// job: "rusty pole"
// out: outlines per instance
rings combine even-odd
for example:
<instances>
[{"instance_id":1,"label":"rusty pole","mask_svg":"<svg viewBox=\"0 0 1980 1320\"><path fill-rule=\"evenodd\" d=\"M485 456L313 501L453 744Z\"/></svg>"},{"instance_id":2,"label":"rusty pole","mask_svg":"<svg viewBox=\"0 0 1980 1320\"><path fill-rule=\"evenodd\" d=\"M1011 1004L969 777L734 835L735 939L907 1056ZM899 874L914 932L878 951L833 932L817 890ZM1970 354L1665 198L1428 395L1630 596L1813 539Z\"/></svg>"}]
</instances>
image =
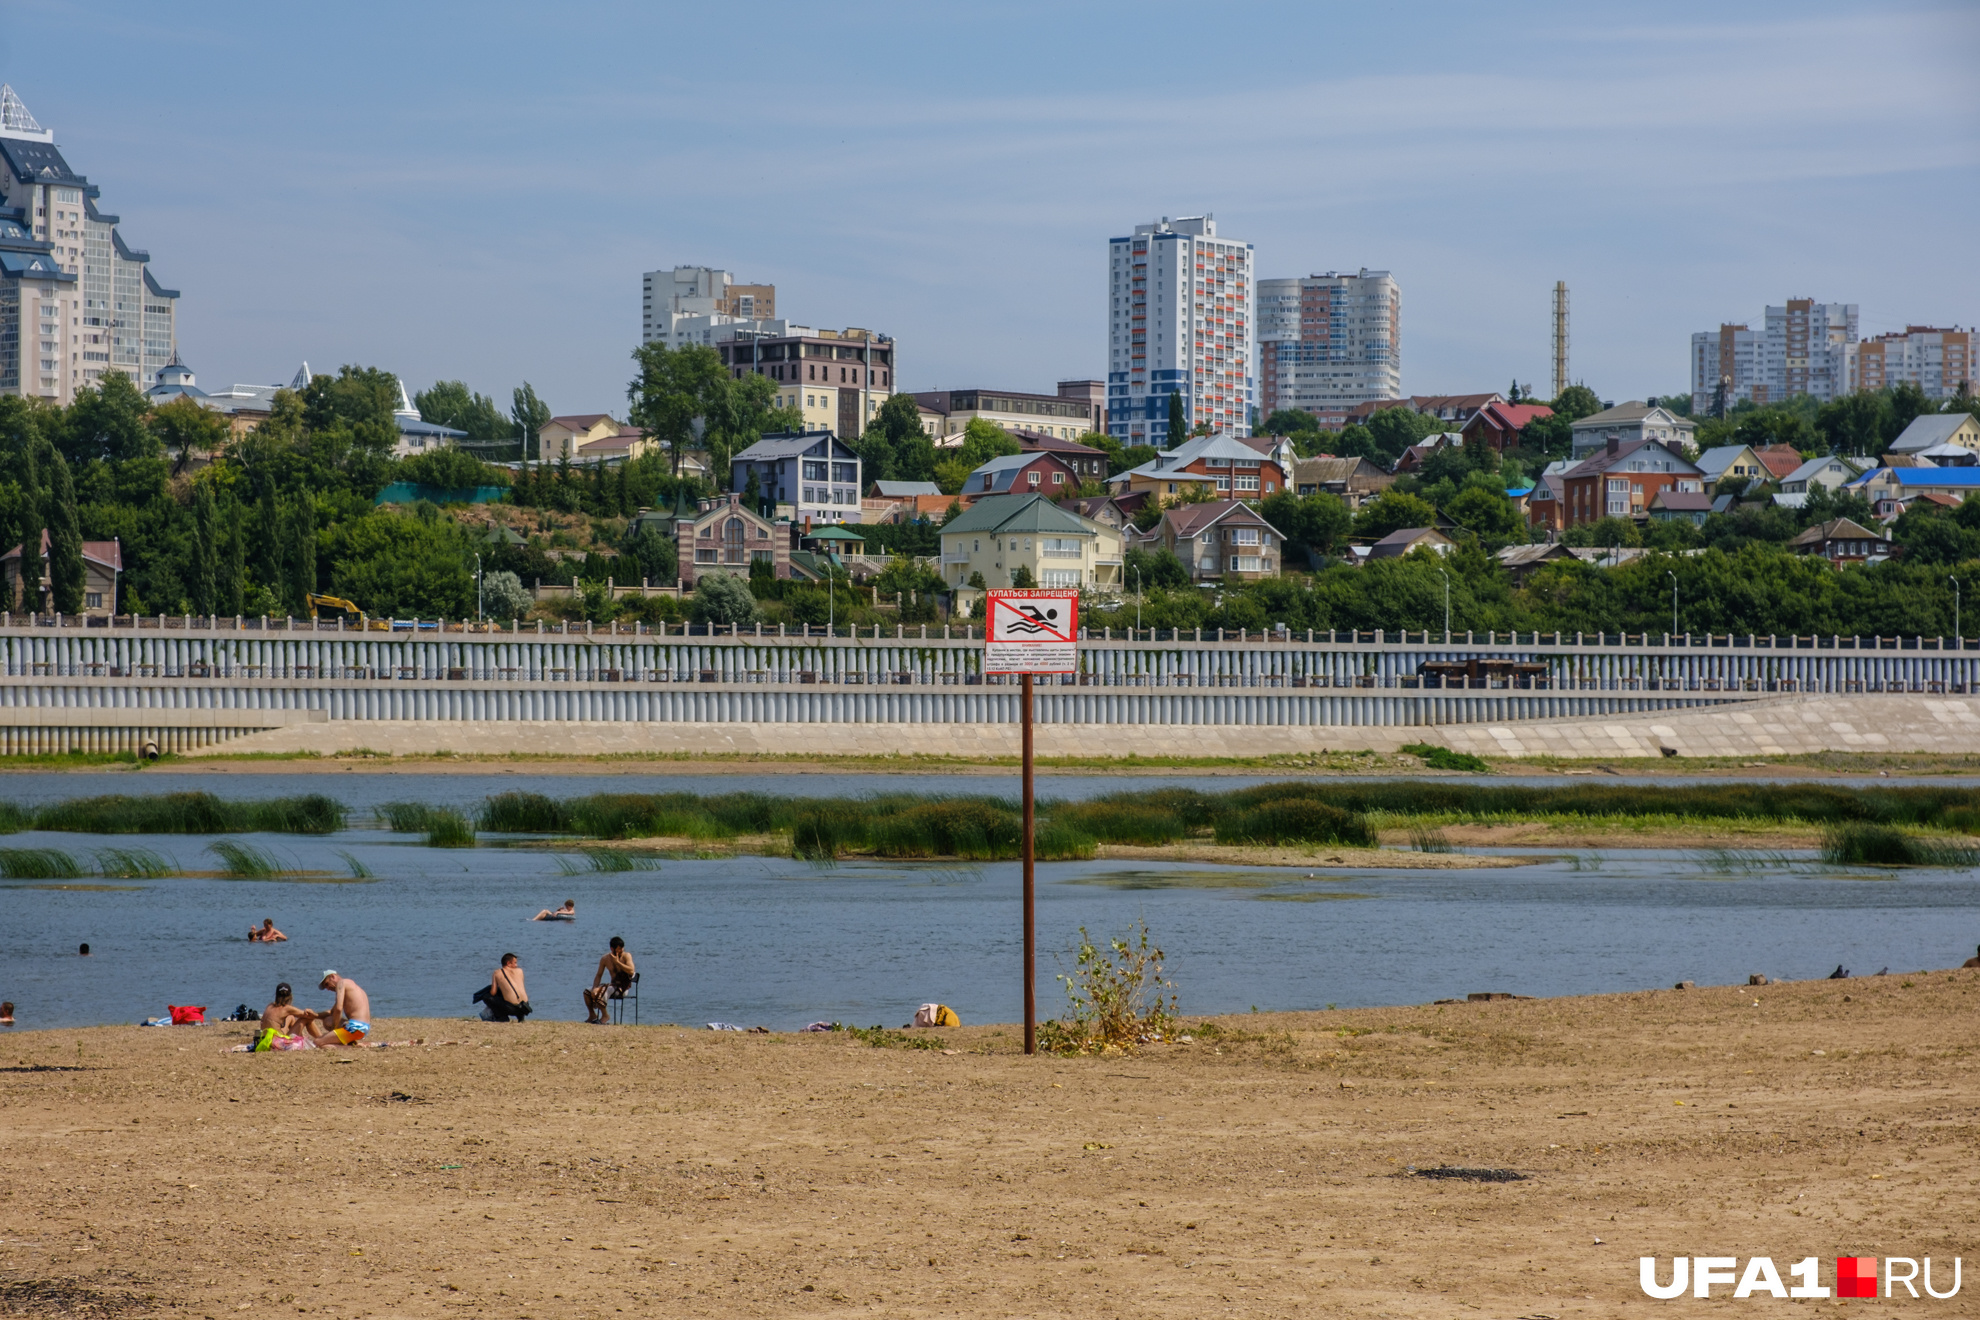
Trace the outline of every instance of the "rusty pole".
<instances>
[{"instance_id":1,"label":"rusty pole","mask_svg":"<svg viewBox=\"0 0 1980 1320\"><path fill-rule=\"evenodd\" d=\"M1033 675L1027 672L1021 676L1022 738L1022 830L1024 1025L1024 1050L1027 1056L1036 1054L1035 963L1035 914L1034 910L1035 864L1034 752L1033 747Z\"/></svg>"}]
</instances>

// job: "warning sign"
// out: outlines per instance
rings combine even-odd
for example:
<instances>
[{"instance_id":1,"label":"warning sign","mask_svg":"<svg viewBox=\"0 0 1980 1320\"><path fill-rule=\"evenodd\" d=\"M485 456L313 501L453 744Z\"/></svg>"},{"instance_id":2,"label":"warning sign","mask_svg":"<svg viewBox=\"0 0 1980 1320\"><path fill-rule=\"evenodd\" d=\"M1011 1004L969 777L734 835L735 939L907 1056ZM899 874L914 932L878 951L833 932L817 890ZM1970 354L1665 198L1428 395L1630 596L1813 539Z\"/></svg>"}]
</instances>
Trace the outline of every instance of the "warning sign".
<instances>
[{"instance_id":1,"label":"warning sign","mask_svg":"<svg viewBox=\"0 0 1980 1320\"><path fill-rule=\"evenodd\" d=\"M991 589L987 594L985 673L1068 673L1077 671L1078 592L1074 590Z\"/></svg>"}]
</instances>

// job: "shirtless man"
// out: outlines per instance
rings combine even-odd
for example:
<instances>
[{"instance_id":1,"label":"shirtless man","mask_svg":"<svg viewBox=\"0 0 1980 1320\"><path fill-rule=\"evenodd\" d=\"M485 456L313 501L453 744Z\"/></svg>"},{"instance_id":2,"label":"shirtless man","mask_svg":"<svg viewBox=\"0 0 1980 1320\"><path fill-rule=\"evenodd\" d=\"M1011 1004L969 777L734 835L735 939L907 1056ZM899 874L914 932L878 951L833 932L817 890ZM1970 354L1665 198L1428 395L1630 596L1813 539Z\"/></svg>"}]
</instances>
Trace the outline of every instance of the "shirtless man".
<instances>
[{"instance_id":1,"label":"shirtless man","mask_svg":"<svg viewBox=\"0 0 1980 1320\"><path fill-rule=\"evenodd\" d=\"M258 928L250 927L249 942L285 942L288 938L284 933L275 928L272 917L264 919L263 925Z\"/></svg>"},{"instance_id":2,"label":"shirtless man","mask_svg":"<svg viewBox=\"0 0 1980 1320\"><path fill-rule=\"evenodd\" d=\"M285 981L276 987L274 1000L265 1008L260 1020L260 1027L271 1028L285 1035L299 1035L309 1030L309 1024L316 1020L317 1014L292 1004L292 988Z\"/></svg>"},{"instance_id":3,"label":"shirtless man","mask_svg":"<svg viewBox=\"0 0 1980 1320\"><path fill-rule=\"evenodd\" d=\"M523 1021L532 1010L528 1002L525 977L516 954L507 952L502 958L499 967L491 976L490 995L487 1005L489 1021Z\"/></svg>"},{"instance_id":4,"label":"shirtless man","mask_svg":"<svg viewBox=\"0 0 1980 1320\"><path fill-rule=\"evenodd\" d=\"M553 910L547 909L539 912L532 920L537 921L573 921L575 917L575 901L567 899L561 908Z\"/></svg>"},{"instance_id":5,"label":"shirtless man","mask_svg":"<svg viewBox=\"0 0 1980 1320\"><path fill-rule=\"evenodd\" d=\"M358 1046L364 1044L370 1029L370 1008L367 994L355 981L341 976L334 969L325 972L319 987L331 991L335 995L331 1008L310 1024L311 1033L319 1045Z\"/></svg>"},{"instance_id":6,"label":"shirtless man","mask_svg":"<svg viewBox=\"0 0 1980 1320\"><path fill-rule=\"evenodd\" d=\"M631 987L636 969L633 958L626 950L623 939L615 936L610 941L609 952L601 957L595 973L593 986L584 992L588 1023L601 1024L608 1022L608 999L623 998ZM611 983L609 989L602 984L609 975Z\"/></svg>"}]
</instances>

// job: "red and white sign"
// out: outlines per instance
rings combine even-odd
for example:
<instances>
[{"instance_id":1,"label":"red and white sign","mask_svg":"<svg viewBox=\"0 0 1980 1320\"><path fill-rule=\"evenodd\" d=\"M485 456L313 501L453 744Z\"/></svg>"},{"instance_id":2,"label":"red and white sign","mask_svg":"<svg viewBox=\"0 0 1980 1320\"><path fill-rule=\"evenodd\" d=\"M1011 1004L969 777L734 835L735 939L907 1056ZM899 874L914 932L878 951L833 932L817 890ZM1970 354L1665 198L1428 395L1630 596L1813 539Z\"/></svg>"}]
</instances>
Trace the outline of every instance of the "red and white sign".
<instances>
[{"instance_id":1,"label":"red and white sign","mask_svg":"<svg viewBox=\"0 0 1980 1320\"><path fill-rule=\"evenodd\" d=\"M994 589L987 592L984 673L1068 673L1077 671L1078 591L1072 589L1054 590Z\"/></svg>"}]
</instances>

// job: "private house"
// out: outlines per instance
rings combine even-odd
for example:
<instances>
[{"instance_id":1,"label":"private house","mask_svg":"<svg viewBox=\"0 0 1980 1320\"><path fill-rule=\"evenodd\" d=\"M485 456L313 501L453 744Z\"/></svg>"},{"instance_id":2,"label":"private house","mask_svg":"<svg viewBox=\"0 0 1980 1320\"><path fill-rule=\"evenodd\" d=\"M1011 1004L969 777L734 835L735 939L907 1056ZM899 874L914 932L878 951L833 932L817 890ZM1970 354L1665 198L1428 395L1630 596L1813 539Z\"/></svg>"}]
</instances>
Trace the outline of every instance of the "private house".
<instances>
[{"instance_id":1,"label":"private house","mask_svg":"<svg viewBox=\"0 0 1980 1320\"><path fill-rule=\"evenodd\" d=\"M939 488L934 482L877 480L867 484L866 499L902 499L925 495L941 495Z\"/></svg>"},{"instance_id":2,"label":"private house","mask_svg":"<svg viewBox=\"0 0 1980 1320\"><path fill-rule=\"evenodd\" d=\"M1303 496L1322 492L1332 494L1342 499L1352 511L1394 485L1396 477L1365 458L1346 458L1324 455L1295 461L1293 481L1296 493Z\"/></svg>"},{"instance_id":3,"label":"private house","mask_svg":"<svg viewBox=\"0 0 1980 1320\"><path fill-rule=\"evenodd\" d=\"M1606 449L1588 457L1553 480L1558 480L1564 528L1593 522L1605 517L1644 518L1651 502L1665 489L1703 492L1701 471L1674 447L1655 440L1640 440L1626 444L1612 440Z\"/></svg>"},{"instance_id":4,"label":"private house","mask_svg":"<svg viewBox=\"0 0 1980 1320\"><path fill-rule=\"evenodd\" d=\"M1088 497L1071 497L1057 501L1060 507L1074 514L1117 529L1129 529L1132 525L1132 508L1124 508L1121 500L1108 496L1092 496Z\"/></svg>"},{"instance_id":5,"label":"private house","mask_svg":"<svg viewBox=\"0 0 1980 1320\"><path fill-rule=\"evenodd\" d=\"M1270 522L1243 501L1225 500L1172 507L1139 543L1148 550L1158 546L1171 550L1199 584L1235 578L1246 581L1279 576L1284 538Z\"/></svg>"},{"instance_id":6,"label":"private house","mask_svg":"<svg viewBox=\"0 0 1980 1320\"><path fill-rule=\"evenodd\" d=\"M1885 459L1894 459L1891 466L1901 465L1905 458L1916 459L1915 466L1959 467L1980 465L1980 452L1956 443L1949 442L1918 451L1912 455L1897 456L1885 455Z\"/></svg>"},{"instance_id":7,"label":"private house","mask_svg":"<svg viewBox=\"0 0 1980 1320\"><path fill-rule=\"evenodd\" d=\"M1878 467L1845 484L1842 489L1866 498L1879 519L1895 518L1913 499L1925 494L1936 494L1962 501L1980 488L1980 467Z\"/></svg>"},{"instance_id":8,"label":"private house","mask_svg":"<svg viewBox=\"0 0 1980 1320\"><path fill-rule=\"evenodd\" d=\"M1572 422L1572 458L1585 458L1614 444L1625 446L1644 441L1664 443L1675 453L1688 454L1696 451L1696 423L1659 406L1653 407L1638 401L1632 401Z\"/></svg>"},{"instance_id":9,"label":"private house","mask_svg":"<svg viewBox=\"0 0 1980 1320\"><path fill-rule=\"evenodd\" d=\"M1020 428L1010 432L1024 454L1049 453L1060 460L1083 482L1102 482L1107 475L1108 463L1105 451L1042 431Z\"/></svg>"},{"instance_id":10,"label":"private house","mask_svg":"<svg viewBox=\"0 0 1980 1320\"><path fill-rule=\"evenodd\" d=\"M1700 527L1713 510L1714 496L1701 491L1682 491L1665 487L1650 502L1648 516L1655 521L1688 521Z\"/></svg>"},{"instance_id":11,"label":"private house","mask_svg":"<svg viewBox=\"0 0 1980 1320\"><path fill-rule=\"evenodd\" d=\"M83 614L96 616L115 615L118 601L118 581L122 566L120 540L86 541L82 543L84 574ZM0 558L0 608L17 613L44 613L52 610L51 575L48 559L51 543L51 533L44 527L41 536L42 571L41 576L42 595L40 601L22 602L20 568L21 546L16 544Z\"/></svg>"},{"instance_id":12,"label":"private house","mask_svg":"<svg viewBox=\"0 0 1980 1320\"><path fill-rule=\"evenodd\" d=\"M1480 408L1461 428L1460 434L1465 443L1481 442L1501 453L1518 446L1521 429L1533 421L1553 416L1552 408L1543 405L1493 401Z\"/></svg>"},{"instance_id":13,"label":"private house","mask_svg":"<svg viewBox=\"0 0 1980 1320\"><path fill-rule=\"evenodd\" d=\"M1874 532L1847 518L1838 518L1809 527L1789 542L1789 548L1796 554L1820 555L1839 568L1848 564L1861 564L1887 558L1890 550L1888 533Z\"/></svg>"},{"instance_id":14,"label":"private house","mask_svg":"<svg viewBox=\"0 0 1980 1320\"><path fill-rule=\"evenodd\" d=\"M1859 469L1840 457L1828 456L1806 461L1780 481L1780 491L1785 494L1806 494L1818 486L1833 491L1859 476Z\"/></svg>"},{"instance_id":15,"label":"private house","mask_svg":"<svg viewBox=\"0 0 1980 1320\"><path fill-rule=\"evenodd\" d=\"M572 462L580 461L580 452L584 446L598 440L616 436L621 425L606 413L554 416L539 429L539 461L554 462L567 459Z\"/></svg>"},{"instance_id":16,"label":"private house","mask_svg":"<svg viewBox=\"0 0 1980 1320\"><path fill-rule=\"evenodd\" d=\"M1116 591L1121 587L1124 539L1121 530L1063 509L1042 495L1019 493L988 496L977 501L941 529L941 575L951 586L966 586L976 573L991 587L1009 587L1018 569L1025 568L1039 587L1074 587Z\"/></svg>"},{"instance_id":17,"label":"private house","mask_svg":"<svg viewBox=\"0 0 1980 1320\"><path fill-rule=\"evenodd\" d=\"M1442 449L1462 446L1462 435L1457 432L1442 432L1430 436L1417 444L1408 447L1396 462L1395 473L1400 474L1418 472L1431 455Z\"/></svg>"},{"instance_id":18,"label":"private house","mask_svg":"<svg viewBox=\"0 0 1980 1320\"><path fill-rule=\"evenodd\" d=\"M1760 447L1753 452L1767 472L1769 480L1778 482L1784 480L1804 463L1803 455L1792 446L1778 444Z\"/></svg>"},{"instance_id":19,"label":"private house","mask_svg":"<svg viewBox=\"0 0 1980 1320\"><path fill-rule=\"evenodd\" d=\"M1547 543L1505 546L1494 554L1494 558L1507 573L1514 585L1518 585L1547 564L1575 558L1564 543L1554 541Z\"/></svg>"},{"instance_id":20,"label":"private house","mask_svg":"<svg viewBox=\"0 0 1980 1320\"><path fill-rule=\"evenodd\" d=\"M1706 490L1716 494L1721 482L1742 482L1757 484L1772 480L1772 474L1749 445L1740 444L1714 447L1699 454L1694 462L1700 471Z\"/></svg>"},{"instance_id":21,"label":"private house","mask_svg":"<svg viewBox=\"0 0 1980 1320\"><path fill-rule=\"evenodd\" d=\"M1555 534L1565 526L1565 516L1560 483L1560 477L1577 465L1572 460L1556 460L1545 467L1528 494L1525 510L1529 525Z\"/></svg>"},{"instance_id":22,"label":"private house","mask_svg":"<svg viewBox=\"0 0 1980 1320\"><path fill-rule=\"evenodd\" d=\"M993 458L970 473L962 486L961 497L966 505L987 496L1009 494L1042 494L1054 500L1077 494L1081 483L1078 475L1059 454L1041 450Z\"/></svg>"},{"instance_id":23,"label":"private house","mask_svg":"<svg viewBox=\"0 0 1980 1320\"><path fill-rule=\"evenodd\" d=\"M730 490L745 491L753 476L761 501L768 506L790 505L797 522L858 522L861 518L861 465L857 453L828 430L767 434L731 459Z\"/></svg>"},{"instance_id":24,"label":"private house","mask_svg":"<svg viewBox=\"0 0 1980 1320\"><path fill-rule=\"evenodd\" d=\"M1115 495L1146 493L1165 501L1184 492L1192 485L1209 486L1218 498L1255 499L1269 496L1287 488L1288 475L1279 463L1227 434L1195 438L1143 465L1108 478L1107 485Z\"/></svg>"},{"instance_id":25,"label":"private house","mask_svg":"<svg viewBox=\"0 0 1980 1320\"><path fill-rule=\"evenodd\" d=\"M1926 414L1915 417L1889 447L1891 454L1912 454L1949 443L1980 452L1980 422L1970 413Z\"/></svg>"},{"instance_id":26,"label":"private house","mask_svg":"<svg viewBox=\"0 0 1980 1320\"><path fill-rule=\"evenodd\" d=\"M1447 555L1456 545L1452 539L1434 527L1399 529L1382 538L1369 547L1366 559L1375 560L1403 556L1418 548L1426 548L1441 556Z\"/></svg>"},{"instance_id":27,"label":"private house","mask_svg":"<svg viewBox=\"0 0 1980 1320\"><path fill-rule=\"evenodd\" d=\"M309 365L304 363L288 385L256 385L236 383L225 389L210 392L197 386L195 373L174 353L170 362L156 374L154 385L145 392L146 399L154 407L161 406L179 397L190 397L206 409L223 415L228 421L230 443L238 440L272 415L274 395L284 387L299 393L309 385Z\"/></svg>"},{"instance_id":28,"label":"private house","mask_svg":"<svg viewBox=\"0 0 1980 1320\"><path fill-rule=\"evenodd\" d=\"M740 494L734 493L699 501L694 509L678 508L674 515L674 534L679 553L679 576L690 587L702 574L725 573L747 578L755 562L769 563L775 578L790 578L790 537L788 529L773 523L745 505Z\"/></svg>"}]
</instances>

